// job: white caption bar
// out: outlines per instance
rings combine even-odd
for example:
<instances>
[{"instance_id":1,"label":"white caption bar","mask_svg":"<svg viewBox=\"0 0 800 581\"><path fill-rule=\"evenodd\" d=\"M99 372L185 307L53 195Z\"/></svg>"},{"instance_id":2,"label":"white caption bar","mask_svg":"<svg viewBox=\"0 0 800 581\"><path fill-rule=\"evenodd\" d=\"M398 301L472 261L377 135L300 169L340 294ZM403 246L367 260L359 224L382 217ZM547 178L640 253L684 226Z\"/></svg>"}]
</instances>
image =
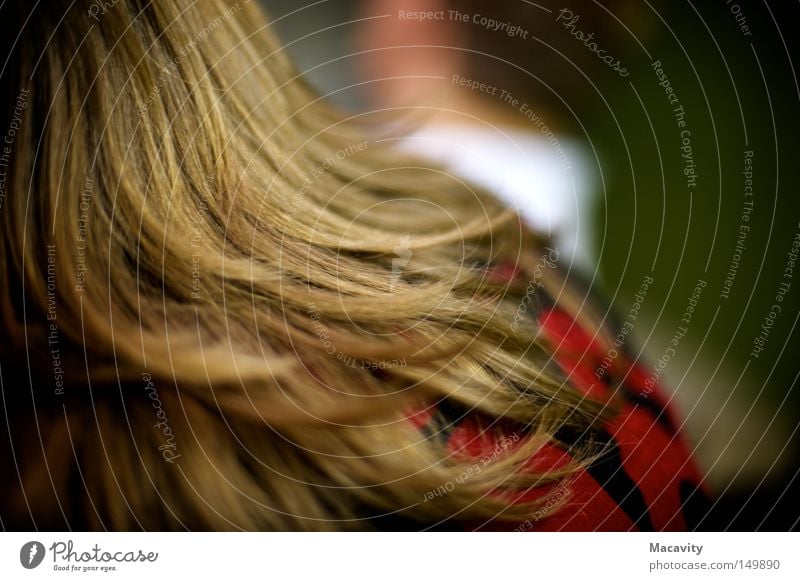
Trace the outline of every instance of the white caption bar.
<instances>
[{"instance_id":1,"label":"white caption bar","mask_svg":"<svg viewBox=\"0 0 800 581\"><path fill-rule=\"evenodd\" d=\"M622 580L703 578L708 579L800 579L800 537L790 533L532 533L62 533L1 533L0 538L0 579L105 579L114 580L175 579L177 575L198 575L202 578L247 579L403 580L450 579L541 579L612 578Z\"/></svg>"}]
</instances>

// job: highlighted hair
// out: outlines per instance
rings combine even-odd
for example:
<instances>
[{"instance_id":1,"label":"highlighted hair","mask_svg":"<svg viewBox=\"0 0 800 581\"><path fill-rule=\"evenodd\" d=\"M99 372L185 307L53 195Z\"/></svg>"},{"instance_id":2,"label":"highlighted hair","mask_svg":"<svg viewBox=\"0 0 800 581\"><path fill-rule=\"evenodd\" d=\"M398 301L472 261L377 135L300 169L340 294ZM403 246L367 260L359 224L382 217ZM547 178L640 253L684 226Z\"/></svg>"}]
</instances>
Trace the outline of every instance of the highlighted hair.
<instances>
[{"instance_id":1,"label":"highlighted hair","mask_svg":"<svg viewBox=\"0 0 800 581\"><path fill-rule=\"evenodd\" d=\"M445 519L473 522L491 518L525 520L545 501L512 502L524 490L568 478L592 451L571 448L576 463L544 474L523 466L560 428L588 429L603 411L569 386L550 364L551 348L538 336L535 318L515 325L528 280L543 251L542 242L494 197L374 141L365 118L348 118L309 89L287 60L255 2L118 0L99 4L55 0L44 6L12 1L1 8L9 57L2 70L4 113L29 91L10 150L0 217L0 371L9 441L0 448L4 472L0 506L6 526L130 529L350 529L375 527L372 517L393 512L422 526ZM448 488L472 463L418 430L406 416L446 400L470 411L488 426L516 425L532 434L507 447L474 476ZM549 292L577 314L581 302L565 293L563 277L550 267L539 274ZM518 265L524 282L498 282L486 276L485 266L500 259ZM447 494L425 496L445 485Z\"/></svg>"}]
</instances>

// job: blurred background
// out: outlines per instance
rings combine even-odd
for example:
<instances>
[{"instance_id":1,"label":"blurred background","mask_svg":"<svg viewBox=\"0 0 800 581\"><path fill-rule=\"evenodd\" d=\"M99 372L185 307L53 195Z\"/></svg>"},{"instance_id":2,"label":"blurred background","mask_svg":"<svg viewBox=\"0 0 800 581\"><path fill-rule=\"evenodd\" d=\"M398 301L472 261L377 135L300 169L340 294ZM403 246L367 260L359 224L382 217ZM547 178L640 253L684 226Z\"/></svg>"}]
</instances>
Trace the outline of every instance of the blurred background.
<instances>
[{"instance_id":1,"label":"blurred background","mask_svg":"<svg viewBox=\"0 0 800 581\"><path fill-rule=\"evenodd\" d=\"M718 501L703 525L704 529L783 530L798 527L798 457L800 264L795 265L800 238L800 154L796 133L800 125L800 89L793 61L797 46L791 27L798 15L797 3L736 0L705 3L671 2L575 1L571 2L403 0L261 0L278 34L306 78L323 95L354 115L384 113L402 126L395 144L446 165L452 172L486 186L517 207L532 226L552 236L562 253L560 262L606 299L620 319L636 311L630 346L663 382L686 421L684 427Z\"/></svg>"}]
</instances>

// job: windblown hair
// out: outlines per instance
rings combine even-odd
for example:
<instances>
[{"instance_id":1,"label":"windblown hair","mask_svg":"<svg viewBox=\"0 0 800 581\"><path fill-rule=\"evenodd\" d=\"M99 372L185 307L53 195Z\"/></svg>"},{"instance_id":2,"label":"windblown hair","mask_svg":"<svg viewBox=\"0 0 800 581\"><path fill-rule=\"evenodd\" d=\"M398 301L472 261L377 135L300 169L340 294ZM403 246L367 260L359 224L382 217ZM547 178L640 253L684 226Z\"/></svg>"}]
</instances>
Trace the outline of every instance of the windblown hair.
<instances>
[{"instance_id":1,"label":"windblown hair","mask_svg":"<svg viewBox=\"0 0 800 581\"><path fill-rule=\"evenodd\" d=\"M366 118L349 118L316 95L293 70L256 2L172 0L52 1L45 3L7 2L0 11L7 51L2 73L6 136L0 219L0 370L4 416L0 512L5 527L144 529L249 529L310 530L379 528L383 514L395 514L420 528L443 521L478 522L489 519L526 519L541 501L514 502L524 490L569 478L594 451L571 448L576 463L542 474L523 465L563 427L585 431L604 413L600 404L587 401L551 365L552 348L540 337L534 316L515 325L544 243L492 196L380 144ZM450 491L428 499L425 494L458 477L474 460L449 452L436 435L422 433L407 416L444 401L480 417L488 429L508 424L533 433ZM549 267L539 274L550 294L577 315L580 298L563 293L564 275ZM515 264L524 283L488 277L486 266L500 260Z\"/></svg>"}]
</instances>

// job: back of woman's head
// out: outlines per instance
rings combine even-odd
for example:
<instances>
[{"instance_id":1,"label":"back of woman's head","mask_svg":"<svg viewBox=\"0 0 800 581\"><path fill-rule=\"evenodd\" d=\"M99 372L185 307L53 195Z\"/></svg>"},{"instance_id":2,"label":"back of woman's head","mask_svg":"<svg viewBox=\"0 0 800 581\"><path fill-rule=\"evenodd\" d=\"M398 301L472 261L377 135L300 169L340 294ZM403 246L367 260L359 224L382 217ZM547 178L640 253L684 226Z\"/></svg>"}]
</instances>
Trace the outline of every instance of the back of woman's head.
<instances>
[{"instance_id":1,"label":"back of woman's head","mask_svg":"<svg viewBox=\"0 0 800 581\"><path fill-rule=\"evenodd\" d=\"M5 139L0 224L0 375L8 439L0 449L4 481L0 506L5 526L64 528L208 528L336 529L380 526L380 514L395 513L420 524L444 519L519 518L534 506L510 503L503 492L562 478L575 467L545 474L519 469L535 450L566 425L583 429L598 412L552 372L534 318L520 319L520 305L530 305L529 276L511 280L488 276L487 266L501 260L530 275L537 264L539 243L497 200L434 168L423 167L370 138L364 119L345 117L316 96L293 71L255 2L111 0L37 3L11 2L1 8L7 57L2 70ZM429 500L425 494L463 474L465 461L406 419L411 412L444 400L492 426L510 422L534 434L462 484ZM536 284L558 296L560 281L555 268L538 269Z\"/></svg>"}]
</instances>

